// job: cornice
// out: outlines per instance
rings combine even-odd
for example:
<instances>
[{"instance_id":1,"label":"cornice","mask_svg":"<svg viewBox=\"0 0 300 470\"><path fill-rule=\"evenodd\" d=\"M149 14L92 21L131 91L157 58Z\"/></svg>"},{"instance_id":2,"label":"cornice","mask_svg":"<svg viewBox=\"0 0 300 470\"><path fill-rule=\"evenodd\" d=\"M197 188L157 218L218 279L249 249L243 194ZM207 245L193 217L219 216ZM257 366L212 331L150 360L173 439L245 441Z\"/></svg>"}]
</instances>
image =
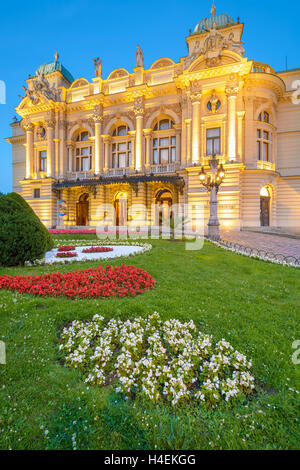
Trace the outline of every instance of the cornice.
<instances>
[{"instance_id":1,"label":"cornice","mask_svg":"<svg viewBox=\"0 0 300 470\"><path fill-rule=\"evenodd\" d=\"M193 71L191 72L185 71L174 79L174 82L177 88L183 89L190 86L191 82L195 81L221 77L229 75L235 74L240 77L250 74L253 65L253 61L249 61L246 59L240 62L223 65L216 67L201 69L197 71Z\"/></svg>"}]
</instances>

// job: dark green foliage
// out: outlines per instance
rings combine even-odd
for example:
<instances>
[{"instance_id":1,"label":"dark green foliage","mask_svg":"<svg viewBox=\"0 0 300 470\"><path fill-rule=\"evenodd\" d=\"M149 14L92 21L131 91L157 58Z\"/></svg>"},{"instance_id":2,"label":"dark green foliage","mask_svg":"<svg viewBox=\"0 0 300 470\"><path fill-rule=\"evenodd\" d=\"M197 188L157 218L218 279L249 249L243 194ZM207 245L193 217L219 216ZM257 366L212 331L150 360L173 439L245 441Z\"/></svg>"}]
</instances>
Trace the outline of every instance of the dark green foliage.
<instances>
[{"instance_id":1,"label":"dark green foliage","mask_svg":"<svg viewBox=\"0 0 300 470\"><path fill-rule=\"evenodd\" d=\"M6 195L6 198L10 201L16 202L17 203L25 210L26 210L34 217L40 222L40 220L28 203L23 199L23 197L18 194L13 192ZM41 224L45 234L46 240L46 245L47 251L50 251L53 247L54 246L52 237L45 226Z\"/></svg>"},{"instance_id":2,"label":"dark green foliage","mask_svg":"<svg viewBox=\"0 0 300 470\"><path fill-rule=\"evenodd\" d=\"M6 196L0 195L0 265L9 266L23 265L27 261L33 261L44 256L45 252L52 248L52 243L51 236L35 214L21 196L11 194Z\"/></svg>"}]
</instances>

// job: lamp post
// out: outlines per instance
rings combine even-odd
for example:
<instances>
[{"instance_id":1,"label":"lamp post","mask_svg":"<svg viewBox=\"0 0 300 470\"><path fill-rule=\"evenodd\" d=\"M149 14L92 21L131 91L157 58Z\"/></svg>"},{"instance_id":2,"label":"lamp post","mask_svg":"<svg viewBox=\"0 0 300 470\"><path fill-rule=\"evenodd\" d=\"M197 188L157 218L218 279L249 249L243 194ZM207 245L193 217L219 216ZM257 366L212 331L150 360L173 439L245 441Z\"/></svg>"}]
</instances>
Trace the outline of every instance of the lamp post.
<instances>
[{"instance_id":1,"label":"lamp post","mask_svg":"<svg viewBox=\"0 0 300 470\"><path fill-rule=\"evenodd\" d=\"M219 161L214 154L210 160L210 173L206 173L203 166L200 175L200 181L203 186L210 192L210 217L208 225L208 237L211 239L218 240L220 239L220 235L218 215L218 205L217 196L219 188L223 181L225 176L225 171L222 164L219 166Z\"/></svg>"}]
</instances>

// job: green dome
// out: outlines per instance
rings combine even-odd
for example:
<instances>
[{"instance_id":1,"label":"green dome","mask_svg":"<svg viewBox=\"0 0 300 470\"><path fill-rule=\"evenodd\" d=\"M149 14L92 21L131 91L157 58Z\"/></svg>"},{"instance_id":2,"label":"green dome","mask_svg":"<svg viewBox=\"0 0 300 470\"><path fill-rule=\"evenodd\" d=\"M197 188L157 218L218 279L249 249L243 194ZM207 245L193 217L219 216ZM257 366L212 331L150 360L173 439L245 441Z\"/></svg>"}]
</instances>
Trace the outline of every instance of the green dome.
<instances>
[{"instance_id":1,"label":"green dome","mask_svg":"<svg viewBox=\"0 0 300 470\"><path fill-rule=\"evenodd\" d=\"M70 72L57 60L55 60L55 61L43 64L44 65L39 66L39 67L36 72L36 75L40 74L45 75L58 71L62 73L62 74L70 84L71 83L75 80L74 79Z\"/></svg>"},{"instance_id":2,"label":"green dome","mask_svg":"<svg viewBox=\"0 0 300 470\"><path fill-rule=\"evenodd\" d=\"M210 16L207 20L207 24L209 28L212 28L214 22L216 22L218 28L224 27L235 23L234 19L229 15L227 14L221 14L214 16ZM194 30L194 34L197 33L205 32L207 31L205 25L205 19L202 19L196 26Z\"/></svg>"}]
</instances>

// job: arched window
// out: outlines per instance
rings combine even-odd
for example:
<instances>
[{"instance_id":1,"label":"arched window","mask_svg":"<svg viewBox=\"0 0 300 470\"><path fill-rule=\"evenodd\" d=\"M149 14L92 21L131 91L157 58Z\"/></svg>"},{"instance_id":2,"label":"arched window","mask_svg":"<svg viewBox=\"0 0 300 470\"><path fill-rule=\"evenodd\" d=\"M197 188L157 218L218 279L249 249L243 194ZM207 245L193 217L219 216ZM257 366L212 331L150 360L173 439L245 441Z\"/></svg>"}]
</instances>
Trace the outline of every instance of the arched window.
<instances>
[{"instance_id":1,"label":"arched window","mask_svg":"<svg viewBox=\"0 0 300 470\"><path fill-rule=\"evenodd\" d=\"M127 125L120 125L113 130L112 137L112 168L129 168L132 164L132 155L131 142L130 137L128 133L129 129Z\"/></svg>"},{"instance_id":2,"label":"arched window","mask_svg":"<svg viewBox=\"0 0 300 470\"><path fill-rule=\"evenodd\" d=\"M168 118L164 118L157 121L153 128L152 147L152 161L153 165L175 163L179 157L176 154L176 137L173 120Z\"/></svg>"},{"instance_id":3,"label":"arched window","mask_svg":"<svg viewBox=\"0 0 300 470\"><path fill-rule=\"evenodd\" d=\"M90 135L88 131L81 131L77 136L75 140L76 143L75 148L75 171L79 172L83 171L86 172L92 169L92 146L88 144Z\"/></svg>"},{"instance_id":4,"label":"arched window","mask_svg":"<svg viewBox=\"0 0 300 470\"><path fill-rule=\"evenodd\" d=\"M260 113L258 119L260 121L268 123L270 122L270 117L268 112L264 111Z\"/></svg>"},{"instance_id":5,"label":"arched window","mask_svg":"<svg viewBox=\"0 0 300 470\"><path fill-rule=\"evenodd\" d=\"M270 162L272 161L272 133L269 125L263 126L270 123L270 116L268 112L262 111L258 117L258 121L262 122L261 126L257 128L257 159L261 161L265 161Z\"/></svg>"}]
</instances>

